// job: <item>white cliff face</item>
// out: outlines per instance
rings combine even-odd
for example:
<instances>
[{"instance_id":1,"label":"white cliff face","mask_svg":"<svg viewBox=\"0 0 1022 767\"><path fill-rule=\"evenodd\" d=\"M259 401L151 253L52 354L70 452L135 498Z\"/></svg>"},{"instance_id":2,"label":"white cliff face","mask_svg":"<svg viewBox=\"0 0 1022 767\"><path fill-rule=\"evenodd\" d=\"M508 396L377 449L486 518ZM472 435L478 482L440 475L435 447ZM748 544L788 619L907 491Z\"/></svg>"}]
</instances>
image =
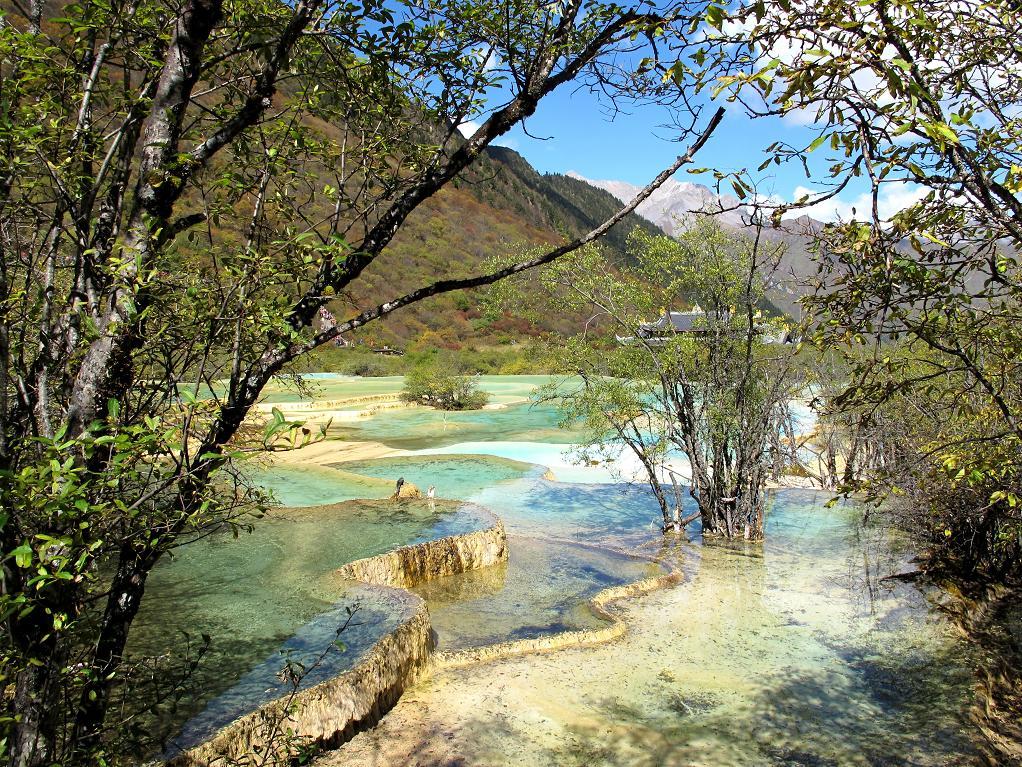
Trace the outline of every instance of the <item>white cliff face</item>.
<instances>
[{"instance_id":1,"label":"white cliff face","mask_svg":"<svg viewBox=\"0 0 1022 767\"><path fill-rule=\"evenodd\" d=\"M720 196L705 185L669 179L645 201L638 206L637 213L655 224L670 235L684 229L686 219L695 211L718 211L723 208L719 220L726 225L738 228L745 226L742 220L743 208L734 209L739 205L738 199L728 196ZM609 192L623 202L629 202L642 188L623 181L589 179L570 171L567 175Z\"/></svg>"}]
</instances>

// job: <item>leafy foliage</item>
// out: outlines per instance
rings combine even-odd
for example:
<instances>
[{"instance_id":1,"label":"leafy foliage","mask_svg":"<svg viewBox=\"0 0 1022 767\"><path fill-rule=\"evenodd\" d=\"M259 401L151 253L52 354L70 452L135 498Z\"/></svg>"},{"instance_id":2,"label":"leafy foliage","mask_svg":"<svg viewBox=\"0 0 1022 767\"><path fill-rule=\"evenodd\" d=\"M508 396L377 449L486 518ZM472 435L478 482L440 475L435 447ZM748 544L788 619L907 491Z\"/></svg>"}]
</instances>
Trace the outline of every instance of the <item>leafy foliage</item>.
<instances>
[{"instance_id":1,"label":"leafy foliage","mask_svg":"<svg viewBox=\"0 0 1022 767\"><path fill-rule=\"evenodd\" d=\"M496 280L503 275L458 273L465 263L436 258L413 274L426 282L404 289L389 279L388 250L415 210L463 177L491 142L533 113L542 99L567 82L587 81L619 96L635 74L614 64L657 37L687 33L688 5L546 3L406 2L325 3L320 0L186 0L182 3L84 2L61 6L35 1L0 20L0 488L5 507L0 532L3 613L0 742L4 757L19 767L137 761L151 746L123 727L111 701L129 686L124 651L152 569L172 548L232 526L261 507L259 496L241 484L234 466L250 450L299 444L316 437L278 415L256 439L242 424L270 378L297 370L305 356L342 335L429 297ZM472 118L482 127L465 141L457 127ZM500 107L482 110L494 91L502 93ZM345 300L346 311L320 313L329 303Z\"/></svg>"},{"instance_id":2,"label":"leafy foliage","mask_svg":"<svg viewBox=\"0 0 1022 767\"><path fill-rule=\"evenodd\" d=\"M477 389L477 383L473 376L461 375L453 373L449 359L442 359L439 355L431 354L424 357L405 375L405 385L400 397L406 401L430 406L443 410L468 410L481 408L488 402L488 394Z\"/></svg>"},{"instance_id":3,"label":"leafy foliage","mask_svg":"<svg viewBox=\"0 0 1022 767\"><path fill-rule=\"evenodd\" d=\"M754 115L782 115L813 122L817 136L805 146L770 145L762 167L793 162L814 173L817 192L801 202L819 202L866 182L868 204L851 219L825 226L816 239L820 267L815 294L806 305L817 321L816 344L845 352L848 376L829 402L837 420L857 420L880 446L869 486L875 497L906 497L899 520L929 542L938 560L963 573L999 579L1019 574L1022 516L1016 503L1022 442L1019 417L1022 400L1019 257L1022 241L1019 168L1022 163L1022 55L1017 32L1017 4L1002 0L978 5L907 0L884 0L851 6L836 2L760 2L719 11L709 22L711 32L697 62L703 82L741 102ZM874 429L883 422L886 436Z\"/></svg>"},{"instance_id":4,"label":"leafy foliage","mask_svg":"<svg viewBox=\"0 0 1022 767\"><path fill-rule=\"evenodd\" d=\"M583 379L578 392L556 392L564 404L566 419L583 423L589 435L588 452L602 459L624 446L642 463L650 486L661 507L665 531L682 525L679 482L689 479L671 470L669 452L684 454L692 468L688 491L698 503L704 534L761 538L765 503L764 488L767 476L783 471L794 458L789 403L805 387L806 377L789 346L767 343L771 322L758 309L771 268L780 256L778 249L723 229L711 219L701 219L677 239L633 233L630 264L611 269L598 250L590 250L546 269L538 282L552 295L564 295L594 315L586 333L565 346L564 365ZM649 322L695 302L703 309L688 332L650 330ZM673 483L673 500L663 483ZM506 294L506 283L497 290Z\"/></svg>"}]
</instances>

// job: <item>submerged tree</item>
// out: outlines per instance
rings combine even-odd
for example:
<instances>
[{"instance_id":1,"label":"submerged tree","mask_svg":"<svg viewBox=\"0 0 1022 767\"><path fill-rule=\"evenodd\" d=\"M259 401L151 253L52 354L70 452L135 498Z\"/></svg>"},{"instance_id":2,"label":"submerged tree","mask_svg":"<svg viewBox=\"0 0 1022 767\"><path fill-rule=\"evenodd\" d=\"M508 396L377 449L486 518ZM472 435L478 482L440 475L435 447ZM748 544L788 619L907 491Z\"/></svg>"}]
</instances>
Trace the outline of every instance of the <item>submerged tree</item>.
<instances>
[{"instance_id":1,"label":"submerged tree","mask_svg":"<svg viewBox=\"0 0 1022 767\"><path fill-rule=\"evenodd\" d=\"M676 239L634 234L630 264L613 266L603 262L598 252L550 267L542 278L550 290L594 311L591 329L568 345L563 363L583 380L579 392L561 392L567 416L588 426L590 450L605 453L623 446L639 460L663 514L663 530L680 529L693 518L682 518L680 478L697 504L704 534L758 540L763 534L766 480L795 462L796 434L789 403L801 394L807 381L791 346L780 342L786 333L782 323L762 316L765 288L781 250L740 233L724 230L714 220L702 217ZM671 465L671 453L683 455L688 466ZM696 304L694 312L673 312ZM617 337L608 343L606 331Z\"/></svg>"},{"instance_id":2,"label":"submerged tree","mask_svg":"<svg viewBox=\"0 0 1022 767\"><path fill-rule=\"evenodd\" d=\"M605 233L621 214L574 241L498 272L437 281L312 330L318 310L359 282L416 207L467 169L489 143L532 114L545 96L568 82L584 82L613 94L636 79L619 64L654 39L688 32L688 4L478 3L461 1L360 3L188 0L182 3L84 2L57 7L33 0L25 11L0 17L0 540L2 546L0 750L13 765L98 763L147 744L122 742L121 714L133 721L137 712L110 711L112 690L127 683L123 653L151 571L165 553L238 518L259 503L234 472L239 428L270 377L289 372L296 360L340 335L433 294L485 284L556 258ZM692 146L647 191L687 162L720 120L719 113L693 133ZM269 440L298 427L279 418L270 424ZM457 129L471 117L480 127L465 141ZM500 106L484 107L499 92Z\"/></svg>"},{"instance_id":3,"label":"submerged tree","mask_svg":"<svg viewBox=\"0 0 1022 767\"><path fill-rule=\"evenodd\" d=\"M442 359L434 355L429 355L417 362L405 377L405 384L401 396L402 400L426 405L443 410L460 410L481 409L490 399L487 393L478 389L476 377L457 372L456 367L451 360Z\"/></svg>"}]
</instances>

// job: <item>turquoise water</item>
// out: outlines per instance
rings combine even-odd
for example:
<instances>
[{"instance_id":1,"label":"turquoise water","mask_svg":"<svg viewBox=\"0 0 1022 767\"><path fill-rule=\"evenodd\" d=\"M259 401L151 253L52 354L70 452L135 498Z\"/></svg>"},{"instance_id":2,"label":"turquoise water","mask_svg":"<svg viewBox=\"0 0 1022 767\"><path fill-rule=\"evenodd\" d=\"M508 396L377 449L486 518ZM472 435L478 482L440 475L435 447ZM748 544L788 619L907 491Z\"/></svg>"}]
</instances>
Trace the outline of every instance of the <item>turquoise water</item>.
<instances>
[{"instance_id":1,"label":"turquoise water","mask_svg":"<svg viewBox=\"0 0 1022 767\"><path fill-rule=\"evenodd\" d=\"M315 465L282 464L273 466L253 467L247 473L248 478L253 484L271 490L274 499L281 505L287 507L303 507L333 504L356 499L381 499L389 497L394 491L394 481L388 478L380 479L357 474L334 468Z\"/></svg>"},{"instance_id":2,"label":"turquoise water","mask_svg":"<svg viewBox=\"0 0 1022 767\"><path fill-rule=\"evenodd\" d=\"M399 376L364 378L327 373L323 374L312 374L302 375L303 384L300 389L291 378L274 378L264 387L262 401L269 403L288 403L307 402L313 400L333 400L380 395L397 395L403 387L403 377ZM222 385L214 385L213 389L203 385L199 389L199 397L208 397L215 393L222 397L226 387Z\"/></svg>"},{"instance_id":3,"label":"turquoise water","mask_svg":"<svg viewBox=\"0 0 1022 767\"><path fill-rule=\"evenodd\" d=\"M508 565L438 580L415 589L428 603L442 648L465 647L601 624L585 604L600 589L648 576L659 569L644 560L591 546L604 545L669 562L683 571L688 581L670 592L674 605L656 618L656 631L640 623L613 657L591 673L613 675L614 703L585 720L606 723L576 730L574 739L589 749L584 760L568 747L552 747L552 764L958 764L973 758L965 716L971 699L972 658L918 588L882 577L898 568L907 556L899 542L861 524L855 506L825 508L826 494L804 491L774 492L762 545L730 545L666 539L658 533L659 509L643 484L615 483L605 467L575 467L562 454L573 436L558 429L556 408L547 405L447 414L417 409L386 412L341 428L350 438L374 440L425 453L325 467L290 466L262 470L256 477L290 507L236 540L225 534L192 545L154 571L130 650L137 655L167 652L184 632L212 635L211 649L192 682L200 693L164 716L156 729L170 736L191 716L180 742L192 743L280 690L274 676L287 652L308 660L328 651L315 679L343 670L402 615L408 604L392 594L363 591L330 576L344 562L485 524L482 515L453 503L396 503L380 500L391 493L398 475L445 498L472 500L498 513L510 534ZM345 632L346 653L328 649L345 606L360 604L359 625ZM617 752L622 737L661 748L647 760L632 761ZM500 396L513 397L537 381L487 381ZM329 396L365 394L365 386L332 377ZM497 737L523 742L529 732L500 732ZM589 707L599 691L577 694ZM561 481L543 479L547 465Z\"/></svg>"},{"instance_id":4,"label":"turquoise water","mask_svg":"<svg viewBox=\"0 0 1022 767\"><path fill-rule=\"evenodd\" d=\"M188 685L197 692L162 712L155 733L168 738L186 719L202 712L208 702L238 684L244 685L232 699L240 705L217 703L202 729L250 710L256 704L244 682L245 674L253 673L256 687L267 678L267 663L279 670L283 662L279 651L315 645L332 619L322 617L357 603L363 608L357 625L343 635L349 651L331 654L327 668L333 673L348 666L391 627L405 604L391 595L364 589L333 577L334 569L355 559L380 554L399 546L477 529L490 524L490 516L469 505L441 502L352 501L331 506L283 510L255 523L252 533L241 533L237 539L227 531L181 548L175 557L163 560L148 579L146 598L132 631L128 657L159 656L179 649L186 633L194 650L204 633L212 637L211 647Z\"/></svg>"},{"instance_id":5,"label":"turquoise water","mask_svg":"<svg viewBox=\"0 0 1022 767\"><path fill-rule=\"evenodd\" d=\"M399 394L403 387L403 377L395 376L366 378L329 373L303 374L304 385L309 394L299 392L289 379L273 379L265 389L263 401L271 403L288 403L314 400L336 400L384 394ZM550 376L500 376L488 375L475 377L479 389L489 394L491 403L500 404L528 398L539 387L543 386L560 379Z\"/></svg>"},{"instance_id":6,"label":"turquoise water","mask_svg":"<svg viewBox=\"0 0 1022 767\"><path fill-rule=\"evenodd\" d=\"M525 536L563 539L588 543L600 543L644 549L660 540L659 531L663 519L659 508L647 487L637 484L599 484L565 483L539 479L520 481L509 487L484 490L474 497L478 503L492 509L503 518L509 531Z\"/></svg>"},{"instance_id":7,"label":"turquoise water","mask_svg":"<svg viewBox=\"0 0 1022 767\"><path fill-rule=\"evenodd\" d=\"M393 493L395 478L402 478L415 485L424 493L433 485L436 489L436 497L452 499L471 499L488 488L499 493L502 486L507 482L530 476L540 476L545 469L534 464L521 462L498 457L455 455L397 457L336 464L332 468L368 477L379 478L387 482L388 491Z\"/></svg>"},{"instance_id":8,"label":"turquoise water","mask_svg":"<svg viewBox=\"0 0 1022 767\"><path fill-rule=\"evenodd\" d=\"M541 539L511 536L509 540L509 562L505 565L430 581L412 590L427 602L440 649L458 649L517 639L534 638L564 631L597 628L607 624L588 607L588 600L605 588L633 582L664 573L662 568L645 560L608 550Z\"/></svg>"},{"instance_id":9,"label":"turquoise water","mask_svg":"<svg viewBox=\"0 0 1022 767\"><path fill-rule=\"evenodd\" d=\"M577 483L615 483L621 480L621 461L615 461L611 464L589 465L581 460L574 445L558 443L542 443L522 441L505 441L489 440L476 442L461 442L446 446L415 451L417 455L471 454L477 456L492 456L537 464L547 468L552 476L559 481Z\"/></svg>"},{"instance_id":10,"label":"turquoise water","mask_svg":"<svg viewBox=\"0 0 1022 767\"><path fill-rule=\"evenodd\" d=\"M384 394L397 395L403 387L403 377L399 376L368 378L330 374L306 374L303 379L311 397L296 390L293 384L286 379L273 379L264 390L263 401L270 403L289 403L316 400L335 400Z\"/></svg>"},{"instance_id":11,"label":"turquoise water","mask_svg":"<svg viewBox=\"0 0 1022 767\"><path fill-rule=\"evenodd\" d=\"M344 599L318 613L309 621L301 625L271 654L245 672L226 690L212 699L197 713L189 718L179 733L171 739L166 750L169 755L198 744L211 737L235 719L274 699L323 682L348 669L382 637L397 628L403 620L413 615L417 605L404 591L350 585L344 590ZM292 663L301 673L301 680L287 681L280 674L286 663Z\"/></svg>"},{"instance_id":12,"label":"turquoise water","mask_svg":"<svg viewBox=\"0 0 1022 767\"><path fill-rule=\"evenodd\" d=\"M424 408L390 411L352 421L335 422L330 431L331 437L360 441L376 441L397 449L417 450L478 441L501 441L516 440L534 442L569 443L578 438L578 433L558 428L559 412L554 404L521 404L495 410L445 412Z\"/></svg>"},{"instance_id":13,"label":"turquoise water","mask_svg":"<svg viewBox=\"0 0 1022 767\"><path fill-rule=\"evenodd\" d=\"M285 464L251 469L249 475L253 482L270 490L281 505L289 507L303 507L330 504L359 499L384 499L394 494L397 479L402 478L414 484L425 494L430 485L436 486L437 498L468 499L483 490L508 481L542 473L544 469L538 466L497 457L453 455L397 457L341 463L328 466Z\"/></svg>"}]
</instances>

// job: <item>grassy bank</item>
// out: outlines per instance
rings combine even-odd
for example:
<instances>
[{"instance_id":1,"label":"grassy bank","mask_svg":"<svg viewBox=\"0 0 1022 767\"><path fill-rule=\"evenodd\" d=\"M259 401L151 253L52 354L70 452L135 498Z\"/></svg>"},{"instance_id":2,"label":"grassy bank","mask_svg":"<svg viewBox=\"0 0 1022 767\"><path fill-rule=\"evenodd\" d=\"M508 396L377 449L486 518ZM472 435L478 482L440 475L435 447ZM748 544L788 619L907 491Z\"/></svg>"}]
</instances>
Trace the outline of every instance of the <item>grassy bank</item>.
<instances>
[{"instance_id":1,"label":"grassy bank","mask_svg":"<svg viewBox=\"0 0 1022 767\"><path fill-rule=\"evenodd\" d=\"M449 356L459 372L501 375L550 374L561 372L550 343L542 340L531 339L522 343L461 349L456 352L435 352ZM392 356L374 352L364 347L345 348L331 347L322 350L310 361L308 367L310 371L327 372L370 377L404 375L424 356L432 351L411 351L401 356Z\"/></svg>"}]
</instances>

